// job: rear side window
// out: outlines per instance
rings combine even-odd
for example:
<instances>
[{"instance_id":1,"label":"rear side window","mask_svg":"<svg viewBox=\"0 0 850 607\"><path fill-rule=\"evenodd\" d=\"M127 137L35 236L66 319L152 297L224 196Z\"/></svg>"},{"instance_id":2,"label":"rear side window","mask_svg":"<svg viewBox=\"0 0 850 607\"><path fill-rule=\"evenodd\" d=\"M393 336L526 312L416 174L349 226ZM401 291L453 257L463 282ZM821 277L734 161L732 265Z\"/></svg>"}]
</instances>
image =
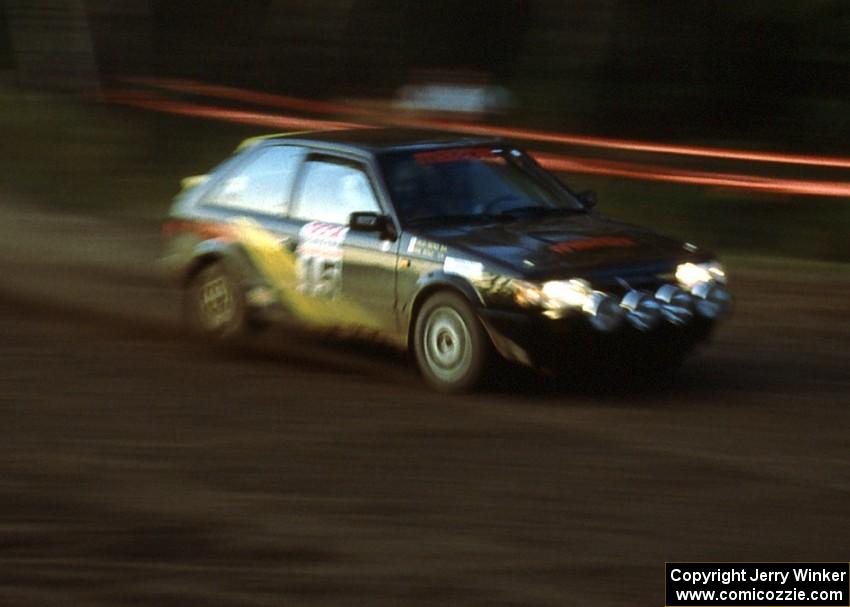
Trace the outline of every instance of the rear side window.
<instances>
[{"instance_id":1,"label":"rear side window","mask_svg":"<svg viewBox=\"0 0 850 607\"><path fill-rule=\"evenodd\" d=\"M380 208L367 175L361 167L347 161L323 160L309 160L304 166L304 175L290 214L292 218L310 221L320 221L344 225L348 223L350 214L354 212L380 212Z\"/></svg>"},{"instance_id":2,"label":"rear side window","mask_svg":"<svg viewBox=\"0 0 850 607\"><path fill-rule=\"evenodd\" d=\"M278 215L282 214L287 203L298 167L301 152L298 148L286 146L276 146L261 149L253 154L245 163L240 163L209 191L204 198L203 203L239 210Z\"/></svg>"}]
</instances>

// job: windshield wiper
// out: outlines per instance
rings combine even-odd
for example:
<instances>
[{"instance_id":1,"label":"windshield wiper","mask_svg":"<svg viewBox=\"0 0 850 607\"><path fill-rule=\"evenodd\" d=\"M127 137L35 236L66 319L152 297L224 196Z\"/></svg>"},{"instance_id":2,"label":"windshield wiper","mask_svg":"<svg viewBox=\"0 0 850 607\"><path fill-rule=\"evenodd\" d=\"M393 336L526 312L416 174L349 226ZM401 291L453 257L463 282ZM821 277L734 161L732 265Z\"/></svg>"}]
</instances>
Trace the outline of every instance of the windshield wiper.
<instances>
[{"instance_id":1,"label":"windshield wiper","mask_svg":"<svg viewBox=\"0 0 850 607\"><path fill-rule=\"evenodd\" d=\"M512 208L500 212L500 216L515 217L534 215L535 216L544 216L561 215L583 213L584 209L575 209L564 207L547 207L536 205L531 205Z\"/></svg>"},{"instance_id":2,"label":"windshield wiper","mask_svg":"<svg viewBox=\"0 0 850 607\"><path fill-rule=\"evenodd\" d=\"M505 216L488 214L446 214L412 219L407 221L407 225L414 225L438 223L444 223L448 224L455 223L469 223L492 222L504 220Z\"/></svg>"}]
</instances>

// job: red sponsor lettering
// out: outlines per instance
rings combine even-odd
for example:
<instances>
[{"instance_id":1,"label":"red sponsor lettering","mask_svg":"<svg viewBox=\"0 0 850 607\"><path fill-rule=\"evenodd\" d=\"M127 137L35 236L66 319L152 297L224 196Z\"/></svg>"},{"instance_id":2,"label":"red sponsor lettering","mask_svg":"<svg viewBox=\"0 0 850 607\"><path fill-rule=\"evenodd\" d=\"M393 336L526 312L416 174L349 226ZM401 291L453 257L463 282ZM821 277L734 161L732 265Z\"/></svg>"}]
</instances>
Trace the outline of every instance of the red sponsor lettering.
<instances>
[{"instance_id":1,"label":"red sponsor lettering","mask_svg":"<svg viewBox=\"0 0 850 607\"><path fill-rule=\"evenodd\" d=\"M305 225L302 229L302 236L305 238L314 239L337 240L342 240L346 234L348 230L347 226L336 224L314 222Z\"/></svg>"},{"instance_id":2,"label":"red sponsor lettering","mask_svg":"<svg viewBox=\"0 0 850 607\"><path fill-rule=\"evenodd\" d=\"M493 153L491 149L487 148L457 148L450 149L421 152L414 154L414 158L418 164L426 165L436 163L443 163L463 160L482 159L491 157Z\"/></svg>"},{"instance_id":3,"label":"red sponsor lettering","mask_svg":"<svg viewBox=\"0 0 850 607\"><path fill-rule=\"evenodd\" d=\"M560 242L549 247L551 251L561 254L573 253L579 251L600 248L623 248L635 246L636 242L631 239L624 237L604 236L594 238Z\"/></svg>"}]
</instances>

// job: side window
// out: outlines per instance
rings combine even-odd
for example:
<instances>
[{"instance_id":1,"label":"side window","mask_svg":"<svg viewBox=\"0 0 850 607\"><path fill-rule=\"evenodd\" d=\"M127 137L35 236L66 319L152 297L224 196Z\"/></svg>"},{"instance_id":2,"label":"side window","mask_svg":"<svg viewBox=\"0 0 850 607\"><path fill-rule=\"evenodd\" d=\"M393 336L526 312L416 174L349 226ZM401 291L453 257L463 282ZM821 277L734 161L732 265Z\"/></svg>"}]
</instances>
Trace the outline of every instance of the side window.
<instances>
[{"instance_id":1,"label":"side window","mask_svg":"<svg viewBox=\"0 0 850 607\"><path fill-rule=\"evenodd\" d=\"M304 167L304 175L290 214L293 218L311 221L318 221L344 225L348 224L349 216L352 212L380 212L380 208L367 175L361 168L343 161L337 162L326 160L309 160Z\"/></svg>"},{"instance_id":2,"label":"side window","mask_svg":"<svg viewBox=\"0 0 850 607\"><path fill-rule=\"evenodd\" d=\"M240 165L209 191L202 203L223 206L234 209L265 213L282 214L295 177L301 152L298 148L286 146L276 146L259 150L245 163Z\"/></svg>"}]
</instances>

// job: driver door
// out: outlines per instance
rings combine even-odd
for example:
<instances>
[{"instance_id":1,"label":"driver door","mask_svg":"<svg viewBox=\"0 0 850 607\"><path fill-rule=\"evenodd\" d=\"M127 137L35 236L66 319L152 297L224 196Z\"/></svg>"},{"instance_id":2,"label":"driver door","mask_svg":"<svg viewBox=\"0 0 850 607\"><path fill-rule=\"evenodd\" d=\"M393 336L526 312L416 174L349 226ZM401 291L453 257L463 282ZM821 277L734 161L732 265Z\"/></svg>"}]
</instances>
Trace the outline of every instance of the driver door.
<instances>
[{"instance_id":1,"label":"driver door","mask_svg":"<svg viewBox=\"0 0 850 607\"><path fill-rule=\"evenodd\" d=\"M350 158L326 154L311 154L303 164L290 209L290 220L297 223L296 272L299 291L322 306L330 306L335 316L334 323L344 326L360 326L385 332L395 330L395 268L399 242L387 240L380 233L349 231L348 224L352 212L369 212L384 213L367 164Z\"/></svg>"}]
</instances>

